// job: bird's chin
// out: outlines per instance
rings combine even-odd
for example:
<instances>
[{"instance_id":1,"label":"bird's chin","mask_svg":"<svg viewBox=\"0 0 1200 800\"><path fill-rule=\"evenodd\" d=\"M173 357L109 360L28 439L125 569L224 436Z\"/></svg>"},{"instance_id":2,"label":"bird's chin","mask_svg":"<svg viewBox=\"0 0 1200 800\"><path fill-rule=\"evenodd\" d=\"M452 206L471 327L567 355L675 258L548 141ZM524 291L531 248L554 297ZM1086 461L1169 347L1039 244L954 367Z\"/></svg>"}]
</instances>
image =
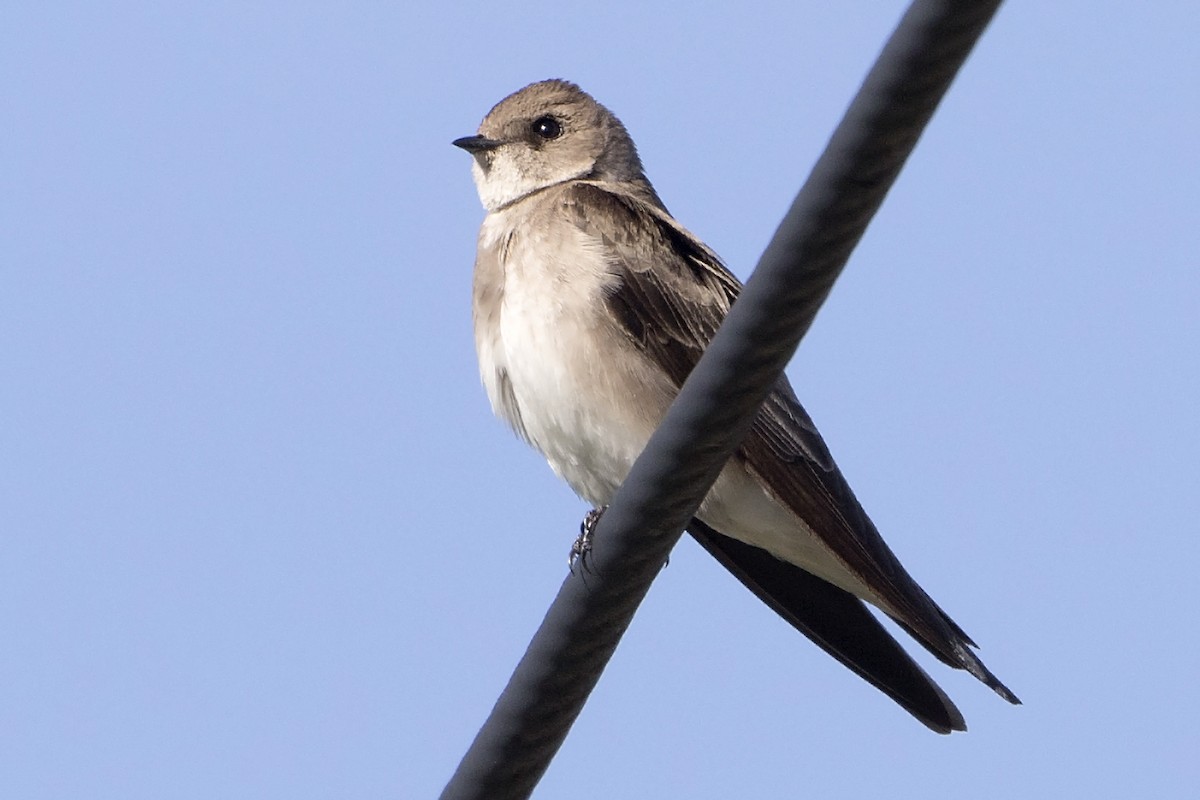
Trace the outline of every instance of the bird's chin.
<instances>
[{"instance_id":1,"label":"bird's chin","mask_svg":"<svg viewBox=\"0 0 1200 800\"><path fill-rule=\"evenodd\" d=\"M488 211L498 211L535 191L540 187L505 168L503 163L495 164L486 171L477 165L473 167L473 177L482 203Z\"/></svg>"}]
</instances>

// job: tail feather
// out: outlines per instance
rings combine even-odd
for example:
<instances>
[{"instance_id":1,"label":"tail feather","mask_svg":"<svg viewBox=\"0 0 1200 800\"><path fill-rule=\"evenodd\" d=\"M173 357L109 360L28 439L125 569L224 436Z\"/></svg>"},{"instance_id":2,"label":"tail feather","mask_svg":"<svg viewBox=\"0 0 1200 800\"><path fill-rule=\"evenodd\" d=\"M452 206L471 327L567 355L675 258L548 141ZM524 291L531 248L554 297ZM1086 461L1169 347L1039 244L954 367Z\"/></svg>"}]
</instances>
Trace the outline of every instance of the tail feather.
<instances>
[{"instance_id":1,"label":"tail feather","mask_svg":"<svg viewBox=\"0 0 1200 800\"><path fill-rule=\"evenodd\" d=\"M901 620L890 617L919 643L942 662L952 667L964 670L979 680L1008 702L1017 705L1021 704L1020 699L991 672L977 655L969 648L977 646L943 610L931 601L931 605L941 616L951 630L960 634L959 640L949 642L950 654L945 653L946 646L932 643L918 631Z\"/></svg>"},{"instance_id":2,"label":"tail feather","mask_svg":"<svg viewBox=\"0 0 1200 800\"><path fill-rule=\"evenodd\" d=\"M817 645L891 698L930 729L942 734L967 730L962 714L944 692L916 663L857 597L759 549L723 535L694 519L687 530L699 543L762 600Z\"/></svg>"}]
</instances>

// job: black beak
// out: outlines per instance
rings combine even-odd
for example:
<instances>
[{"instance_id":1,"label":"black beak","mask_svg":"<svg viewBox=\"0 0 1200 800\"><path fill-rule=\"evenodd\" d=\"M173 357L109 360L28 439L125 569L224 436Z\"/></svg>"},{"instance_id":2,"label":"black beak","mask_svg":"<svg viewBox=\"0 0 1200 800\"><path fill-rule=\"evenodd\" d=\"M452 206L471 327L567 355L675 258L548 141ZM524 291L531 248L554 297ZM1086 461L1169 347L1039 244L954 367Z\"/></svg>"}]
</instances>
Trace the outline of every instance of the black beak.
<instances>
[{"instance_id":1,"label":"black beak","mask_svg":"<svg viewBox=\"0 0 1200 800\"><path fill-rule=\"evenodd\" d=\"M490 151L500 146L503 142L478 135L459 138L453 141L453 145L474 154Z\"/></svg>"}]
</instances>

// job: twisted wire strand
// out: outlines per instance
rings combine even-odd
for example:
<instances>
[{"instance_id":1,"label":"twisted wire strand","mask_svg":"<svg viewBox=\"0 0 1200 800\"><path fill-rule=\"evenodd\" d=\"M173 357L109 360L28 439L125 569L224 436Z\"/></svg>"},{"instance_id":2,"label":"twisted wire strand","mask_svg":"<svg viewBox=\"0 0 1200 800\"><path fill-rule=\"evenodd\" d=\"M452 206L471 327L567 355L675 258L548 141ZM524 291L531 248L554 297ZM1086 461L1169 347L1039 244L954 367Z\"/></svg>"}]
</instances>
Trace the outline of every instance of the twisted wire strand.
<instances>
[{"instance_id":1,"label":"twisted wire strand","mask_svg":"<svg viewBox=\"0 0 1200 800\"><path fill-rule=\"evenodd\" d=\"M528 798L562 743L653 580L723 466L748 431L756 411L795 350L946 90L1000 4L999 0L916 0L901 20L769 244L747 286L598 525L587 568L569 575L493 710L443 792L443 800Z\"/></svg>"}]
</instances>

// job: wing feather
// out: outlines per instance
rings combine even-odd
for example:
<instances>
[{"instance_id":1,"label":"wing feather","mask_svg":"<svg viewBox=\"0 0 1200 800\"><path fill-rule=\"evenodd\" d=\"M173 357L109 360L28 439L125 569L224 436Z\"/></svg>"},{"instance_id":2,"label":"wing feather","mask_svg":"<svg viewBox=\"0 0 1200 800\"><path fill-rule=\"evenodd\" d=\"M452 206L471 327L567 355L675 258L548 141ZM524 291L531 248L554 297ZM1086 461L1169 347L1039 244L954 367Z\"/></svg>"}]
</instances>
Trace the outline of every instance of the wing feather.
<instances>
[{"instance_id":1,"label":"wing feather","mask_svg":"<svg viewBox=\"0 0 1200 800\"><path fill-rule=\"evenodd\" d=\"M611 311L634 343L681 387L743 287L712 250L680 226L665 210L633 195L621 193L595 183L577 182L562 196L579 229L600 239L606 251L613 254L614 281L606 299ZM807 524L846 567L879 594L887 612L928 649L948 664L966 669L1009 700L1017 701L968 648L974 644L911 578L879 534L835 464L814 423L799 402L785 377L781 377L760 411L747 438L737 454L775 496ZM609 224L595 225L594 215L609 215Z\"/></svg>"}]
</instances>

